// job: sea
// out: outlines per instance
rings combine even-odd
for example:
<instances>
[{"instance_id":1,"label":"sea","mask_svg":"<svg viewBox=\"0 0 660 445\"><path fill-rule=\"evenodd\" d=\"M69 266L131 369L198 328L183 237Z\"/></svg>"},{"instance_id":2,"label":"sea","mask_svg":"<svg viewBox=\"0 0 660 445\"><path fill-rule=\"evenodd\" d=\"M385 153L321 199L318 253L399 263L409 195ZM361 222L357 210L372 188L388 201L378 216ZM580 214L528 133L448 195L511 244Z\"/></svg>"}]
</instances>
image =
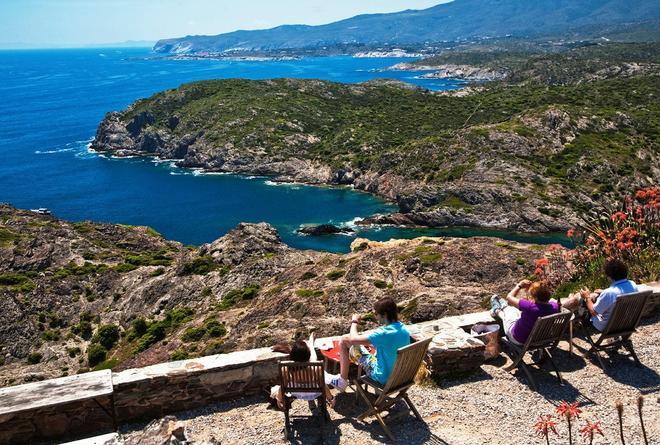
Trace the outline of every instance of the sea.
<instances>
[{"instance_id":1,"label":"sea","mask_svg":"<svg viewBox=\"0 0 660 445\"><path fill-rule=\"evenodd\" d=\"M88 147L105 112L123 109L136 100L195 80L229 78L265 79L286 77L322 79L339 82L353 83L386 77L408 82L432 90L449 90L463 87L462 81L449 79L419 79L419 73L400 71L381 71L385 67L412 60L405 58L312 57L295 60L174 60L158 57L147 48L89 48L85 49L0 51L0 201L25 209L47 208L57 217L72 221L90 221L150 226L167 238L193 246L210 242L225 234L241 222L267 222L278 230L283 241L295 248L348 253L352 241L357 237L379 240L424 236L496 236L504 239L546 244L566 241L556 234L526 234L470 228L415 229L391 227L361 228L354 223L368 215L396 211L396 206L372 195L345 187L320 187L297 184L278 184L265 177L210 174L176 167L173 163L140 157L116 159L91 152ZM317 237L301 235L295 231L303 225L329 223L354 227L355 233Z\"/></svg>"}]
</instances>

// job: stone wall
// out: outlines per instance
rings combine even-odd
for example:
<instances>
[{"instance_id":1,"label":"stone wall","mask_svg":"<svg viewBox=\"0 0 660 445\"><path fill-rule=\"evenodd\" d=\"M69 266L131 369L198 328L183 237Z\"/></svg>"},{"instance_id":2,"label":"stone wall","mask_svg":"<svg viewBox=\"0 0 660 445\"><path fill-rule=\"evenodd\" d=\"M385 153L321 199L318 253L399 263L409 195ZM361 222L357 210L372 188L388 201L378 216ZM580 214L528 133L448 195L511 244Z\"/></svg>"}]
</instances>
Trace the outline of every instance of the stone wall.
<instances>
[{"instance_id":1,"label":"stone wall","mask_svg":"<svg viewBox=\"0 0 660 445\"><path fill-rule=\"evenodd\" d=\"M236 398L258 392L263 388L274 383L277 378L277 362L285 355L271 352L269 348L264 348L194 359L160 364L143 368L126 370L113 375L113 382L115 397L115 407L119 422L138 419L159 417L168 413L199 407L218 401Z\"/></svg>"}]
</instances>

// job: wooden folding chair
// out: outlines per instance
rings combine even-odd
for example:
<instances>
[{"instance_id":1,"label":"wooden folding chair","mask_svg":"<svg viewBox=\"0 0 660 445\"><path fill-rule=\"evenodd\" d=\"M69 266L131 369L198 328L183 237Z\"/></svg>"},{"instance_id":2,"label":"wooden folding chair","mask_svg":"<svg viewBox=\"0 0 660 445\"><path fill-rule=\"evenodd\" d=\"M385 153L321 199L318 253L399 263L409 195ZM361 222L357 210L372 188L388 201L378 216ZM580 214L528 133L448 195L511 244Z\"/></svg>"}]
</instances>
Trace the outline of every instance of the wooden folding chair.
<instances>
[{"instance_id":1,"label":"wooden folding chair","mask_svg":"<svg viewBox=\"0 0 660 445\"><path fill-rule=\"evenodd\" d=\"M432 339L428 338L398 349L394 368L386 384L382 385L366 376L360 376L353 382L357 391L365 401L369 408L357 418L360 422L369 417L375 416L389 438L394 441L394 436L386 425L381 413L389 409L400 400L404 400L409 408L404 414L408 414L410 410L418 420L423 421L421 416L407 395L408 389L414 385L414 379L425 357L429 345ZM374 388L375 398L373 402L368 391L369 387Z\"/></svg>"},{"instance_id":2,"label":"wooden folding chair","mask_svg":"<svg viewBox=\"0 0 660 445\"><path fill-rule=\"evenodd\" d=\"M580 322L584 334L584 338L591 346L585 355L594 354L597 358L602 369L606 369L605 363L601 357L600 352L615 352L622 347L628 351L637 365L642 366L634 350L632 342L630 338L638 326L646 304L653 292L649 289L648 291L638 292L621 295L616 299L611 315L605 328L602 332L598 332L593 326L590 321L581 319ZM594 341L591 335L600 333L600 336ZM609 343L603 344L606 339L610 339Z\"/></svg>"},{"instance_id":3,"label":"wooden folding chair","mask_svg":"<svg viewBox=\"0 0 660 445\"><path fill-rule=\"evenodd\" d=\"M285 437L289 438L291 431L291 419L294 417L289 414L292 402L295 398L294 394L300 394L315 393L320 394L316 399L320 415L320 435L323 442L324 432L325 420L329 418L327 407L325 391L324 370L324 366L322 361L307 362L281 361L279 365L280 386L283 394L284 404L285 426ZM309 417L307 416L294 416L297 417Z\"/></svg>"},{"instance_id":4,"label":"wooden folding chair","mask_svg":"<svg viewBox=\"0 0 660 445\"><path fill-rule=\"evenodd\" d=\"M506 370L510 371L520 367L524 372L532 387L536 390L537 386L535 381L527 365L524 360L525 355L539 350L543 358L548 357L560 383L564 384L561 375L552 357L552 352L554 351L569 325L572 315L571 311L563 310L558 313L538 318L527 340L523 346L516 345L505 336L502 340L508 346L513 362Z\"/></svg>"}]
</instances>

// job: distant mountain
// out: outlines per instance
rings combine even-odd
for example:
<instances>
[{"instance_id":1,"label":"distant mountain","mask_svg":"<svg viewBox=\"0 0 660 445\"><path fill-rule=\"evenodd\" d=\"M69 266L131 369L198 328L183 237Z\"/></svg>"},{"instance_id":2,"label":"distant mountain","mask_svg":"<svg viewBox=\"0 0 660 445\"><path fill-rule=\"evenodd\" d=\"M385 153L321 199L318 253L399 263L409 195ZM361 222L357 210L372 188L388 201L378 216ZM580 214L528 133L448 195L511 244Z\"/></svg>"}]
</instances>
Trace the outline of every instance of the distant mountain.
<instances>
[{"instance_id":1,"label":"distant mountain","mask_svg":"<svg viewBox=\"0 0 660 445\"><path fill-rule=\"evenodd\" d=\"M583 27L602 27L660 19L660 2L652 0L456 0L423 10L408 10L395 13L362 15L321 26L287 25L265 30L239 31L213 36L197 36L160 40L154 47L155 51L163 53L226 52L273 51L287 49L320 48L332 46L353 45L377 46L414 45L488 37L517 36L535 36L571 32Z\"/></svg>"}]
</instances>

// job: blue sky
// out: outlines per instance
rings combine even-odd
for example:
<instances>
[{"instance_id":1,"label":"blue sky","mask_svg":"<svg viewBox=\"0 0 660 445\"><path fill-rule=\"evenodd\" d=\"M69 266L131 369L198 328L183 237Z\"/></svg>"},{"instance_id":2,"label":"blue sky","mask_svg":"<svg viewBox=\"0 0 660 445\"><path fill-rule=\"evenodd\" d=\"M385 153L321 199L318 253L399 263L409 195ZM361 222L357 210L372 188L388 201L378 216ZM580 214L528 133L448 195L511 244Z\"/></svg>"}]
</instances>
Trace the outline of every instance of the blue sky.
<instances>
[{"instance_id":1,"label":"blue sky","mask_svg":"<svg viewBox=\"0 0 660 445\"><path fill-rule=\"evenodd\" d=\"M391 12L407 9L423 9L449 0L181 0L0 0L0 47L39 47L84 46L96 43L111 43L132 40L155 40L192 34L217 34L238 29L258 29L293 23L322 24L364 13Z\"/></svg>"}]
</instances>

